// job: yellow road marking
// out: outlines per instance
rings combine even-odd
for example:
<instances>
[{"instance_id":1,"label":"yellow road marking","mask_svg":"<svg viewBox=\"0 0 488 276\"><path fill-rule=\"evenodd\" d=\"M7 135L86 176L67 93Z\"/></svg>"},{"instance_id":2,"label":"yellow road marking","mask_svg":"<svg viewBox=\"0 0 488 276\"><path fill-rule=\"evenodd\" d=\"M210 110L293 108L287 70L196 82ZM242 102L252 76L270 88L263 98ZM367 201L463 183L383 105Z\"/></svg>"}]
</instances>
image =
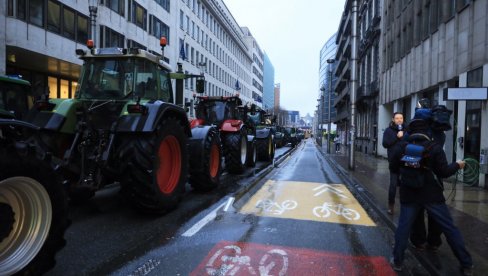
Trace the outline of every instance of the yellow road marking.
<instances>
[{"instance_id":1,"label":"yellow road marking","mask_svg":"<svg viewBox=\"0 0 488 276\"><path fill-rule=\"evenodd\" d=\"M342 184L329 184L309 182L300 182L268 180L263 186L240 210L241 213L252 214L263 216L295 219L347 224L353 224L369 226L375 226L375 224L349 190Z\"/></svg>"}]
</instances>

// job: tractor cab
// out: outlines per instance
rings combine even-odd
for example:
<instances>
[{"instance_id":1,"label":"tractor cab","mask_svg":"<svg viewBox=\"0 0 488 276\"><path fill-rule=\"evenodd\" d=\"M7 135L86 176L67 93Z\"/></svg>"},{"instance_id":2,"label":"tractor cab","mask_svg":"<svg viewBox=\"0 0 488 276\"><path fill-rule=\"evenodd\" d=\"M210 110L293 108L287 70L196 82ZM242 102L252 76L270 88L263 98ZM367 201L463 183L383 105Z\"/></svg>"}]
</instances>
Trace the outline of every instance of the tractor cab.
<instances>
[{"instance_id":1,"label":"tractor cab","mask_svg":"<svg viewBox=\"0 0 488 276\"><path fill-rule=\"evenodd\" d=\"M170 69L168 65L161 62L159 57L143 50L135 48L126 49L116 48L102 48L100 49L92 49L89 51L77 50L77 53L84 62L81 72L80 81L76 93L75 98L82 100L108 100L123 101L140 99L149 101L154 100L159 100L170 103L174 103L171 82L169 75Z\"/></svg>"},{"instance_id":2,"label":"tractor cab","mask_svg":"<svg viewBox=\"0 0 488 276\"><path fill-rule=\"evenodd\" d=\"M33 105L33 100L31 90L31 86L29 82L16 77L6 76L0 76L0 118L15 118L21 120L25 117L28 111Z\"/></svg>"},{"instance_id":3,"label":"tractor cab","mask_svg":"<svg viewBox=\"0 0 488 276\"><path fill-rule=\"evenodd\" d=\"M202 120L205 125L213 125L220 126L224 121L229 120L234 120L240 118L239 108L242 104L242 100L238 96L226 97L209 97L206 96L202 97L198 97L198 100L196 108L196 113L197 119Z\"/></svg>"}]
</instances>

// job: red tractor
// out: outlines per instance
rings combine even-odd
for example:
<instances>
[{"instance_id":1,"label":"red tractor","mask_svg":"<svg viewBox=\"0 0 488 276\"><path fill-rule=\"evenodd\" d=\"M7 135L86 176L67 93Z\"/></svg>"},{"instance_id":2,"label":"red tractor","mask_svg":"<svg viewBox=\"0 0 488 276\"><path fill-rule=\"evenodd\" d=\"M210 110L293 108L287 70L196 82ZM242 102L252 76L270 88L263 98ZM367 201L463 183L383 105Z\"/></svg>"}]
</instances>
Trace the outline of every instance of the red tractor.
<instances>
[{"instance_id":1,"label":"red tractor","mask_svg":"<svg viewBox=\"0 0 488 276\"><path fill-rule=\"evenodd\" d=\"M225 161L225 168L229 173L240 174L244 172L246 166L254 167L256 162L256 150L253 135L249 135L249 130L243 119L243 111L242 100L237 96L226 97L218 96L214 97L204 96L198 98L196 105L196 118L191 123L192 129L201 126L216 126L220 131L220 137L222 142Z\"/></svg>"}]
</instances>

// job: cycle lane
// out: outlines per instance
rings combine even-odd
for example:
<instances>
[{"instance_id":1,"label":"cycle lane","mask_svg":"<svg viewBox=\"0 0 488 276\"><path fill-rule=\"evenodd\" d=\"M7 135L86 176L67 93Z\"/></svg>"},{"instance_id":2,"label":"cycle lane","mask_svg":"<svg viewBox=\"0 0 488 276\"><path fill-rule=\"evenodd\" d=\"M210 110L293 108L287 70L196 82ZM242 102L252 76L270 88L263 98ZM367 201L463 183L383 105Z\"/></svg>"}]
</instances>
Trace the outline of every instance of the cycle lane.
<instances>
[{"instance_id":1,"label":"cycle lane","mask_svg":"<svg viewBox=\"0 0 488 276\"><path fill-rule=\"evenodd\" d=\"M231 204L224 202L217 203L217 208L180 234L169 245L150 252L142 259L137 260L114 274L146 275L152 272L163 275L359 275L395 275L388 262L391 251L393 233L363 206L321 158L313 143L305 143L291 158L242 198ZM426 273L414 259L408 259L405 275L421 275ZM192 230L197 225L197 231Z\"/></svg>"}]
</instances>

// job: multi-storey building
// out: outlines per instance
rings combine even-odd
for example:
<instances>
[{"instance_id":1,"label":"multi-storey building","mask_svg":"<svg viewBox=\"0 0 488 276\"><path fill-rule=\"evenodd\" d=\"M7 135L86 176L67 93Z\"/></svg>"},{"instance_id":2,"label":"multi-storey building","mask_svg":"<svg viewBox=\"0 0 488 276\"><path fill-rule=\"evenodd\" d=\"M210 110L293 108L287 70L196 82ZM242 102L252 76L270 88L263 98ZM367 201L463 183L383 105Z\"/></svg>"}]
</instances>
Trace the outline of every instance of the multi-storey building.
<instances>
[{"instance_id":1,"label":"multi-storey building","mask_svg":"<svg viewBox=\"0 0 488 276\"><path fill-rule=\"evenodd\" d=\"M252 35L248 27L242 27L242 32L243 30L245 36L244 39L246 43L249 53L252 57L252 99L255 101L253 102L261 108L263 104L263 97L264 87L263 89L264 81L264 54L256 40Z\"/></svg>"},{"instance_id":2,"label":"multi-storey building","mask_svg":"<svg viewBox=\"0 0 488 276\"><path fill-rule=\"evenodd\" d=\"M482 152L488 152L488 116L486 95L483 96L484 100L470 100L446 101L444 89L456 87L488 87L488 53L487 42L488 18L485 13L488 8L488 0L468 1L398 1L386 0L384 4L382 26L382 42L379 47L383 57L381 72L382 79L379 100L379 144L381 144L381 137L391 118L393 112L398 111L403 112L407 120L412 119L418 100L424 97L445 105L454 112L452 118L453 130L446 132L445 150L449 161L470 157L479 160ZM487 182L485 174L480 174L479 184L485 187ZM379 146L379 153L385 155L386 151Z\"/></svg>"},{"instance_id":3,"label":"multi-storey building","mask_svg":"<svg viewBox=\"0 0 488 276\"><path fill-rule=\"evenodd\" d=\"M264 55L264 70L263 74L264 78L263 85L263 107L264 109L269 111L274 112L274 77L275 73L274 72L274 68L267 54L265 52Z\"/></svg>"},{"instance_id":4,"label":"multi-storey building","mask_svg":"<svg viewBox=\"0 0 488 276\"><path fill-rule=\"evenodd\" d=\"M337 78L334 76L335 64L334 59L336 55L337 48L336 41L336 34L333 34L323 46L320 52L319 79L319 97L318 101L319 103L317 111L317 122L321 129L327 129L324 125L329 123L329 114L330 116L330 122L334 121L336 114L336 110L333 103L335 97L333 89ZM331 107L330 114L329 113L329 106ZM329 105L329 98L331 102Z\"/></svg>"},{"instance_id":5,"label":"multi-storey building","mask_svg":"<svg viewBox=\"0 0 488 276\"><path fill-rule=\"evenodd\" d=\"M380 76L379 74L380 56L379 56L381 9L381 1L377 0L361 0L357 2L359 7L358 18L358 31L359 37L358 60L358 73L359 79L356 97L357 118L356 125L356 149L364 153L372 154L376 154L377 150L377 140L378 100Z\"/></svg>"},{"instance_id":6,"label":"multi-storey building","mask_svg":"<svg viewBox=\"0 0 488 276\"><path fill-rule=\"evenodd\" d=\"M159 37L166 36L168 40L168 45L165 50L165 60L175 68L178 61L182 63L184 70L196 74L204 72L207 80L206 90L209 95L231 95L238 91L245 102L253 101L253 57L244 40L246 35L232 16L222 0L149 0L145 1L131 0L96 0L97 12L95 34L91 33L89 13L89 1L51 0L9 0L0 2L0 22L6 22L0 26L0 73L19 74L40 88L49 86L51 97L73 97L77 84L81 62L74 53L77 48L85 48L87 38L93 38L98 47L139 47L160 55ZM185 85L185 101L192 101L195 88L195 80L186 80ZM183 48L185 59L181 53Z\"/></svg>"}]
</instances>

